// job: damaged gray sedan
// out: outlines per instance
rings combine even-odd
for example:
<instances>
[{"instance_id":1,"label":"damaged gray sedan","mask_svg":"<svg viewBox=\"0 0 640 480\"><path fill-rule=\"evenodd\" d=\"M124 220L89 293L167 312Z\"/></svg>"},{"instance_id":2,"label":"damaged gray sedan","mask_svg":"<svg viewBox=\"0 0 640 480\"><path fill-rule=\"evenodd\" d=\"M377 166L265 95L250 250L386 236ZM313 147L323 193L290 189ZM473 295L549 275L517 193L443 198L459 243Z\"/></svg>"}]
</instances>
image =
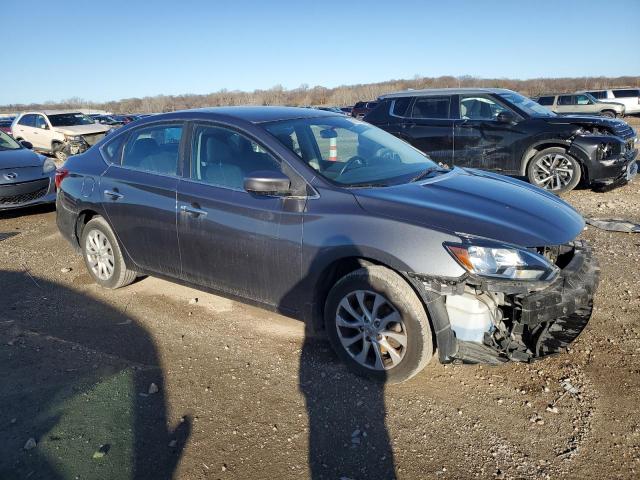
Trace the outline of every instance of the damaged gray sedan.
<instances>
[{"instance_id":1,"label":"damaged gray sedan","mask_svg":"<svg viewBox=\"0 0 640 480\"><path fill-rule=\"evenodd\" d=\"M561 199L527 183L479 170L443 167L410 145L375 127L344 116L318 110L272 107L232 107L161 114L122 128L85 153L70 158L57 173L57 221L62 234L81 252L94 281L106 288L124 287L140 275L157 275L262 306L303 320L326 334L339 357L357 373L388 382L402 382L419 372L436 354L441 362L528 362L563 350L584 328L590 318L599 270L588 244L576 239L585 225L581 216Z\"/></svg>"}]
</instances>

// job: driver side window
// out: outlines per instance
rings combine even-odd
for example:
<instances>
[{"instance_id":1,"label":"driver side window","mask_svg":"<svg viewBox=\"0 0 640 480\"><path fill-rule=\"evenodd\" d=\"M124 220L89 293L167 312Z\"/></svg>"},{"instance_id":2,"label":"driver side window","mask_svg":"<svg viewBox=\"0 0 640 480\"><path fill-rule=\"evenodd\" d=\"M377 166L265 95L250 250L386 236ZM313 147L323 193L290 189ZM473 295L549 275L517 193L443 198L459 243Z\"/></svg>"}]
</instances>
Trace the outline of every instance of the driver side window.
<instances>
[{"instance_id":1,"label":"driver side window","mask_svg":"<svg viewBox=\"0 0 640 480\"><path fill-rule=\"evenodd\" d=\"M501 112L509 112L510 110L488 97L471 96L467 97L462 96L460 100L460 115L462 119L477 120L495 120Z\"/></svg>"},{"instance_id":2,"label":"driver side window","mask_svg":"<svg viewBox=\"0 0 640 480\"><path fill-rule=\"evenodd\" d=\"M201 125L194 128L191 151L191 179L217 186L239 190L243 189L244 178L253 172L260 171L281 171L280 163L260 145L236 131L227 128Z\"/></svg>"}]
</instances>

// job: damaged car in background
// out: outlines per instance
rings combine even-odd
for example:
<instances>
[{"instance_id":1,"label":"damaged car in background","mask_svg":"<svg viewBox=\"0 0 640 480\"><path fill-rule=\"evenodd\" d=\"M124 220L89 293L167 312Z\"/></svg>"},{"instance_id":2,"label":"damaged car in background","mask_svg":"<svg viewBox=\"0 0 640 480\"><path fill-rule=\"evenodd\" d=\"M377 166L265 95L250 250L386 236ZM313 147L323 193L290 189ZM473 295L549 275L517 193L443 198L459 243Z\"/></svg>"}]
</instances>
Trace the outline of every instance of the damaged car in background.
<instances>
[{"instance_id":1,"label":"damaged car in background","mask_svg":"<svg viewBox=\"0 0 640 480\"><path fill-rule=\"evenodd\" d=\"M625 184L637 174L637 133L623 120L592 116L558 115L530 99L510 90L493 88L461 88L457 89L434 89L405 91L381 96L377 107L365 116L365 120L403 139L428 154L436 161L455 166L478 168L512 176L526 177L530 183L558 194L570 191L581 183L596 188L611 188Z\"/></svg>"},{"instance_id":2,"label":"damaged car in background","mask_svg":"<svg viewBox=\"0 0 640 480\"><path fill-rule=\"evenodd\" d=\"M34 150L52 154L61 162L65 161L69 156L78 154L83 152L100 140L111 130L110 126L95 123L93 119L86 115L77 111L46 110L35 112L25 112L14 119L11 129L14 137L17 141L24 140L32 144Z\"/></svg>"},{"instance_id":3,"label":"damaged car in background","mask_svg":"<svg viewBox=\"0 0 640 480\"><path fill-rule=\"evenodd\" d=\"M106 288L122 288L142 275L156 275L268 308L302 320L327 335L338 356L356 373L392 384L414 377L436 354L441 362L529 362L561 351L584 330L591 315L599 270L589 246L577 238L585 225L581 215L555 195L519 180L475 169L445 168L412 146L374 126L342 115L312 109L277 107L226 107L161 114L124 126L81 155L72 157L56 172L58 228L82 256L93 281Z\"/></svg>"}]
</instances>

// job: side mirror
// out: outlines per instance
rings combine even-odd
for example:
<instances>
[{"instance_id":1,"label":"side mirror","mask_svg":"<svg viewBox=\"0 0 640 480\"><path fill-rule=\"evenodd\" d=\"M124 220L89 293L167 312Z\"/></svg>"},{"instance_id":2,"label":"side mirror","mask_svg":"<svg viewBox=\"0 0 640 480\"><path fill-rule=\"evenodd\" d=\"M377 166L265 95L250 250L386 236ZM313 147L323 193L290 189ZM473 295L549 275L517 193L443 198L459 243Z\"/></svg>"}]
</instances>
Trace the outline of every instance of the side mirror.
<instances>
[{"instance_id":1,"label":"side mirror","mask_svg":"<svg viewBox=\"0 0 640 480\"><path fill-rule=\"evenodd\" d=\"M20 143L23 147L29 149L33 149L33 147L32 143L29 142L24 140L21 140Z\"/></svg>"},{"instance_id":2,"label":"side mirror","mask_svg":"<svg viewBox=\"0 0 640 480\"><path fill-rule=\"evenodd\" d=\"M508 111L502 111L497 115L496 120L501 123L512 123L517 121L516 117L512 112Z\"/></svg>"},{"instance_id":3,"label":"side mirror","mask_svg":"<svg viewBox=\"0 0 640 480\"><path fill-rule=\"evenodd\" d=\"M277 171L256 171L250 173L244 180L244 188L247 192L262 195L283 195L289 193L291 185L290 179L282 173Z\"/></svg>"},{"instance_id":4,"label":"side mirror","mask_svg":"<svg viewBox=\"0 0 640 480\"><path fill-rule=\"evenodd\" d=\"M40 124L40 129L48 129L48 126L45 124Z\"/></svg>"}]
</instances>

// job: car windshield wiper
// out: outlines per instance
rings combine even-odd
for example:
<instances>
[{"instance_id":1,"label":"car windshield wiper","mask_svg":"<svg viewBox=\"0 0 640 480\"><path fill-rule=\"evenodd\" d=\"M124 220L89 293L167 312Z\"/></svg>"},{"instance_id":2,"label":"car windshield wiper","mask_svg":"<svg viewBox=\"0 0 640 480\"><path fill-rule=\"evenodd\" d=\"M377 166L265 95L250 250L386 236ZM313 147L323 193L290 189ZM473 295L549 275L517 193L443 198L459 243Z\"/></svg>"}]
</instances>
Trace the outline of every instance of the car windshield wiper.
<instances>
[{"instance_id":1,"label":"car windshield wiper","mask_svg":"<svg viewBox=\"0 0 640 480\"><path fill-rule=\"evenodd\" d=\"M449 171L448 169L445 169L439 166L435 167L430 167L420 173L412 178L411 178L410 182L415 182L423 179L434 173L445 173Z\"/></svg>"},{"instance_id":2,"label":"car windshield wiper","mask_svg":"<svg viewBox=\"0 0 640 480\"><path fill-rule=\"evenodd\" d=\"M382 187L386 187L390 184L379 182L376 183L374 182L370 183L361 183L345 185L349 188L365 188Z\"/></svg>"}]
</instances>

